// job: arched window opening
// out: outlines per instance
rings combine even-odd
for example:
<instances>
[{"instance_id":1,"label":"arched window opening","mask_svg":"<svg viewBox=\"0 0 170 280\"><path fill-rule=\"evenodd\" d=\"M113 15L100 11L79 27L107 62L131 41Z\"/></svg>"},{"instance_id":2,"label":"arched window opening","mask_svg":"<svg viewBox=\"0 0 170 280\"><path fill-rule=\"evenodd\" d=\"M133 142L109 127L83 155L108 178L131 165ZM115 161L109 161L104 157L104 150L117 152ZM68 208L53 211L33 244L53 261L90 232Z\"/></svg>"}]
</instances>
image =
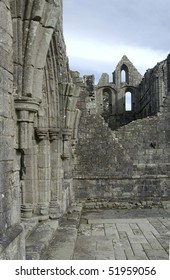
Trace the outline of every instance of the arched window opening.
<instances>
[{"instance_id":1,"label":"arched window opening","mask_svg":"<svg viewBox=\"0 0 170 280\"><path fill-rule=\"evenodd\" d=\"M120 78L121 83L129 83L129 74L128 67L126 65L122 65L121 69Z\"/></svg>"},{"instance_id":2,"label":"arched window opening","mask_svg":"<svg viewBox=\"0 0 170 280\"><path fill-rule=\"evenodd\" d=\"M132 111L132 93L128 91L128 92L125 93L125 110L128 111Z\"/></svg>"},{"instance_id":3,"label":"arched window opening","mask_svg":"<svg viewBox=\"0 0 170 280\"><path fill-rule=\"evenodd\" d=\"M126 72L127 71L123 70L121 72L121 82L124 83L126 82Z\"/></svg>"}]
</instances>

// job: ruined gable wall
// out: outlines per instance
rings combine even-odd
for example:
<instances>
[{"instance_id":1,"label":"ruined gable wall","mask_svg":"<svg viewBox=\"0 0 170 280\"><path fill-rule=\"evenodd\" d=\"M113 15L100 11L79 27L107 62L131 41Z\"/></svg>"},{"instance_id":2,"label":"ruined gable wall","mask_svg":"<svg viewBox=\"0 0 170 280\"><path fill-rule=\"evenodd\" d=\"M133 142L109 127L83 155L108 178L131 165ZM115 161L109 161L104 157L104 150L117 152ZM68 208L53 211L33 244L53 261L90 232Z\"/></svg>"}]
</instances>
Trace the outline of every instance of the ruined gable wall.
<instances>
[{"instance_id":1,"label":"ruined gable wall","mask_svg":"<svg viewBox=\"0 0 170 280\"><path fill-rule=\"evenodd\" d=\"M137 118L137 114L139 110L139 105L140 93L138 87L142 79L142 76L137 70L131 62L126 56L123 56L113 73L113 82L109 82L107 74L103 74L96 88L96 92L97 110L105 119L109 126L113 130L119 128L119 127L128 123ZM108 93L109 104L106 112L103 107L105 95L107 96ZM127 103L126 95L127 91L131 93L131 97ZM131 109L127 110L127 105L131 103Z\"/></svg>"},{"instance_id":2,"label":"ruined gable wall","mask_svg":"<svg viewBox=\"0 0 170 280\"><path fill-rule=\"evenodd\" d=\"M130 84L128 85L138 86L138 85L142 78L142 76L135 67L129 59L124 55L116 67L116 68L113 74L113 83L115 83L117 87L117 88L121 87L121 83ZM127 74L126 81L122 81L121 76L121 71L124 70L125 70L126 74Z\"/></svg>"}]
</instances>

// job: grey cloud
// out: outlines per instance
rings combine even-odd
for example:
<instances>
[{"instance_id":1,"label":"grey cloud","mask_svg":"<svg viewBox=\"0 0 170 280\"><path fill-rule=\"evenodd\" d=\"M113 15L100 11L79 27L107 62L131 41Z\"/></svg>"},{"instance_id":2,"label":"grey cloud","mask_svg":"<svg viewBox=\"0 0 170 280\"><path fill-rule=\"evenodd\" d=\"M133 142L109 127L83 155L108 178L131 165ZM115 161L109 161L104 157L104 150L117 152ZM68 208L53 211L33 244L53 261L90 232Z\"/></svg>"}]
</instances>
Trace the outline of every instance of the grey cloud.
<instances>
[{"instance_id":1,"label":"grey cloud","mask_svg":"<svg viewBox=\"0 0 170 280\"><path fill-rule=\"evenodd\" d=\"M110 44L116 42L126 44L136 45L169 51L170 41L169 31L170 25L169 15L170 5L170 0L145 0L141 1L135 0L85 0L64 0L64 29L66 34L77 34L75 36L94 37L98 40L104 40Z\"/></svg>"}]
</instances>

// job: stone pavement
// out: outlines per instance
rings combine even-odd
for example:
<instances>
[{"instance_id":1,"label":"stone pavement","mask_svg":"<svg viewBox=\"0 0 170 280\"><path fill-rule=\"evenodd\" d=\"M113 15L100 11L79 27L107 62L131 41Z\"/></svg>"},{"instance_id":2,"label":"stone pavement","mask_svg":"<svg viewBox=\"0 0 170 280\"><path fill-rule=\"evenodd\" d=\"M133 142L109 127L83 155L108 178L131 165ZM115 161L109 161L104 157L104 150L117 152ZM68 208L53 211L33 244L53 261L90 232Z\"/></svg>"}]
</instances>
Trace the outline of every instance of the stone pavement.
<instances>
[{"instance_id":1,"label":"stone pavement","mask_svg":"<svg viewBox=\"0 0 170 280\"><path fill-rule=\"evenodd\" d=\"M77 212L71 214L70 219L65 219L61 224L50 246L43 256L44 259L53 259L98 260L104 260L108 259L113 260L144 260L151 259L164 260L169 259L170 220L170 213L169 213L162 209L133 209L129 210L121 209L117 210L109 209L83 209L79 225L78 224L79 218Z\"/></svg>"}]
</instances>

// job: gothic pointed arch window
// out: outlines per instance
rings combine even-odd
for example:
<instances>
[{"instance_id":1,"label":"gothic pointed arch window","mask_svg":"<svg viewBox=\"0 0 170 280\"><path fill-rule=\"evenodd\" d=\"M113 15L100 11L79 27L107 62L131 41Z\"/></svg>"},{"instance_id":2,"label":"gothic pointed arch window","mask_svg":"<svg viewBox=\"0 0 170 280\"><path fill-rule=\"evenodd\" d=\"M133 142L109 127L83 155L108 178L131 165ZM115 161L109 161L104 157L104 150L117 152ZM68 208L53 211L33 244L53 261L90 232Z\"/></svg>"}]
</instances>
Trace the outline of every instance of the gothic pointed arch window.
<instances>
[{"instance_id":1,"label":"gothic pointed arch window","mask_svg":"<svg viewBox=\"0 0 170 280\"><path fill-rule=\"evenodd\" d=\"M131 91L127 91L125 94L125 111L132 111L132 92Z\"/></svg>"},{"instance_id":2,"label":"gothic pointed arch window","mask_svg":"<svg viewBox=\"0 0 170 280\"><path fill-rule=\"evenodd\" d=\"M128 85L129 81L129 72L128 68L124 63L121 68L120 77L121 84L122 83L127 83Z\"/></svg>"},{"instance_id":3,"label":"gothic pointed arch window","mask_svg":"<svg viewBox=\"0 0 170 280\"><path fill-rule=\"evenodd\" d=\"M121 82L124 82L122 83L126 82L126 74L125 70L121 70Z\"/></svg>"}]
</instances>

